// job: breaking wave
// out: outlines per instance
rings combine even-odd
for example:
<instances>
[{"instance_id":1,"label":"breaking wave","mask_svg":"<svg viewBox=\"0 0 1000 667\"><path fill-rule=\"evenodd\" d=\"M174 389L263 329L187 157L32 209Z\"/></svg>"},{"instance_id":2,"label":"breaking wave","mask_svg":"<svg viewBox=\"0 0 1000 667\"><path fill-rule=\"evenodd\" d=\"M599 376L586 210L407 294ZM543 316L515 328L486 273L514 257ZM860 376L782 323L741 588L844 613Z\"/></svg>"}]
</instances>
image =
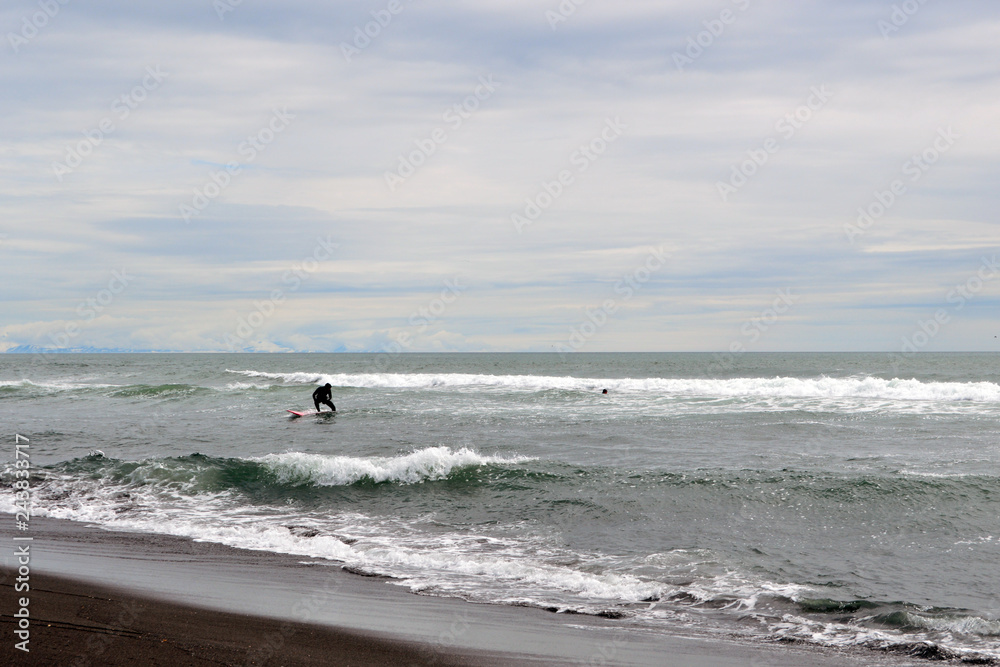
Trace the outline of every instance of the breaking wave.
<instances>
[{"instance_id":1,"label":"breaking wave","mask_svg":"<svg viewBox=\"0 0 1000 667\"><path fill-rule=\"evenodd\" d=\"M590 392L603 387L615 392L677 397L839 398L881 399L899 401L919 401L1000 403L1000 384L989 382L925 382L914 379L886 379L870 376L842 378L825 377L813 378L795 378L789 377L716 379L686 378L585 378L526 375L497 375L452 373L436 374L425 373L397 374L392 373L322 374L304 372L276 373L246 370L228 372L255 378L265 378L287 384L323 384L328 382L337 387L420 389L494 389L531 392L555 390Z\"/></svg>"},{"instance_id":2,"label":"breaking wave","mask_svg":"<svg viewBox=\"0 0 1000 667\"><path fill-rule=\"evenodd\" d=\"M532 460L524 457L507 458L481 455L466 448L455 451L443 446L422 449L408 455L393 457L364 458L341 456L329 456L299 453L270 454L254 460L261 462L281 483L290 485L313 484L324 486L341 486L363 481L411 484L445 479L455 470L475 466L516 464Z\"/></svg>"}]
</instances>

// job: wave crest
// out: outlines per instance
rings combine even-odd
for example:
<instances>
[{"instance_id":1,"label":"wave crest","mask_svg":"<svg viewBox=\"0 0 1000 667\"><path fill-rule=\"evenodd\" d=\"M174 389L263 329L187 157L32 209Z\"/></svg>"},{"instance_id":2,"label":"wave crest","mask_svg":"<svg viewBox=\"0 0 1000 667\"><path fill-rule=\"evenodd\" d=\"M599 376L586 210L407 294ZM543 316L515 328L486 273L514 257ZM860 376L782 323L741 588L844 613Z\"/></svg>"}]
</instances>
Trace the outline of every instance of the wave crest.
<instances>
[{"instance_id":1,"label":"wave crest","mask_svg":"<svg viewBox=\"0 0 1000 667\"><path fill-rule=\"evenodd\" d=\"M497 375L446 373L439 374L417 373L408 374L390 373L331 374L299 372L275 373L246 370L228 372L255 378L267 378L289 384L330 384L340 387L407 389L505 389L515 391L535 391L558 390L590 392L604 387L614 392L673 397L689 396L735 398L851 398L908 401L966 401L1000 403L1000 384L989 382L925 382L914 379L887 379L869 376L842 378L825 377L811 378L786 377L713 379L693 378L618 378L612 379L522 375Z\"/></svg>"},{"instance_id":2,"label":"wave crest","mask_svg":"<svg viewBox=\"0 0 1000 667\"><path fill-rule=\"evenodd\" d=\"M253 460L261 463L283 484L294 485L343 486L366 480L378 483L391 482L410 484L446 479L453 471L463 468L486 465L501 465L522 463L533 459L522 457L483 456L467 448L454 451L444 445L422 449L400 457L381 457L365 458L297 453L270 454Z\"/></svg>"}]
</instances>

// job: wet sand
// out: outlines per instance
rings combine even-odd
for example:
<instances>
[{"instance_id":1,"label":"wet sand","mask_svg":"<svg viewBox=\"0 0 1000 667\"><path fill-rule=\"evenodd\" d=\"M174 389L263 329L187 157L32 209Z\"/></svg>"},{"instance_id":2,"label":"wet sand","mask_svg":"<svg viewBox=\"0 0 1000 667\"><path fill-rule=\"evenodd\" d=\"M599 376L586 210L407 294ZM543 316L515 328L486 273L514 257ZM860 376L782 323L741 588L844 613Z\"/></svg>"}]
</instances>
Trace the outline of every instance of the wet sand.
<instances>
[{"instance_id":1,"label":"wet sand","mask_svg":"<svg viewBox=\"0 0 1000 667\"><path fill-rule=\"evenodd\" d=\"M92 665L184 665L199 666L238 665L502 665L501 659L455 651L429 651L425 645L312 624L277 622L273 619L183 605L134 594L127 591L45 574L32 575L30 641L28 654L14 648L8 664L83 666ZM5 639L12 636L11 619L4 614ZM7 641L3 653L8 654L11 642Z\"/></svg>"},{"instance_id":2,"label":"wet sand","mask_svg":"<svg viewBox=\"0 0 1000 667\"><path fill-rule=\"evenodd\" d=\"M5 554L1 573L3 642L0 659L3 664L62 665L489 665L689 665L695 667L882 665L913 665L923 663L859 650L839 651L808 646L749 643L732 638L635 631L618 620L547 612L539 609L473 604L459 600L416 595L383 579L352 575L334 564L302 557L237 549L175 537L106 531L74 522L35 518L31 522L30 654L14 649L17 602L13 556Z\"/></svg>"}]
</instances>

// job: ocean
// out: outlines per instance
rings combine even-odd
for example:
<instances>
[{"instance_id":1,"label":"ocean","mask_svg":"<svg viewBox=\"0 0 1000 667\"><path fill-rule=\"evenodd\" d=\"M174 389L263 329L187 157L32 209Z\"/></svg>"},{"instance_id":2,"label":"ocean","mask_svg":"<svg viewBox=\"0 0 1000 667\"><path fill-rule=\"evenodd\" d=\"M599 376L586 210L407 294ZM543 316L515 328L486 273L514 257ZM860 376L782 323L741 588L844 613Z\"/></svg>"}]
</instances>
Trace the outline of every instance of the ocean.
<instances>
[{"instance_id":1,"label":"ocean","mask_svg":"<svg viewBox=\"0 0 1000 667\"><path fill-rule=\"evenodd\" d=\"M0 510L14 514L14 434L30 438L32 514L99 525L108 530L169 534L244 548L300 555L303 561L374 575L419 594L607 617L638 633L676 632L896 651L919 657L1000 660L1000 354L920 354L894 362L882 354L619 354L69 354L0 356L0 408L9 444L0 479ZM286 409L312 409L311 391L331 382L337 414L293 418Z\"/></svg>"}]
</instances>

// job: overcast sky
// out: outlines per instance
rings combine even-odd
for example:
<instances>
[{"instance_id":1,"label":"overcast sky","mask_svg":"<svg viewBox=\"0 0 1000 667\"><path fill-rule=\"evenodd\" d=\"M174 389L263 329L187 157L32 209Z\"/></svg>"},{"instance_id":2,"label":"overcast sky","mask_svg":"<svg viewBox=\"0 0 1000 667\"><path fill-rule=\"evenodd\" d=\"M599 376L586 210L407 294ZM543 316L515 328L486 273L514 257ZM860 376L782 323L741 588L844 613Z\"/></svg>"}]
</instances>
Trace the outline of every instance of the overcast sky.
<instances>
[{"instance_id":1,"label":"overcast sky","mask_svg":"<svg viewBox=\"0 0 1000 667\"><path fill-rule=\"evenodd\" d=\"M0 350L35 347L149 350L447 351L904 350L997 350L1000 257L1000 57L1000 4L990 1L784 0L369 0L174 0L158 3L90 0L7 0L0 11L3 42L0 63L0 267L3 295Z\"/></svg>"}]
</instances>

